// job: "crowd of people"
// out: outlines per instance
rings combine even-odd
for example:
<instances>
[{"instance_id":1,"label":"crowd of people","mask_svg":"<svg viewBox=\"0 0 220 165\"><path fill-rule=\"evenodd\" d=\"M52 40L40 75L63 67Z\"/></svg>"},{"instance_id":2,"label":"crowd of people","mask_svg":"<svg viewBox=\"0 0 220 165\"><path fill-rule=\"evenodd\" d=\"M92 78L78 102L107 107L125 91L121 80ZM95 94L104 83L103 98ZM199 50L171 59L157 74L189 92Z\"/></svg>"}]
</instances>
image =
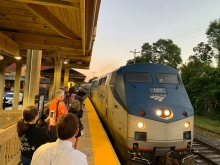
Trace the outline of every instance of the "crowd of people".
<instances>
[{"instance_id":1,"label":"crowd of people","mask_svg":"<svg viewBox=\"0 0 220 165\"><path fill-rule=\"evenodd\" d=\"M64 87L57 90L55 94L55 98L53 100L50 104L49 111L47 118L38 123L39 117L39 113L38 109L34 106L29 106L23 110L23 118L17 124L17 130L19 138L21 142L21 154L20 159L23 165L54 165L58 164L75 165L87 165L87 159L85 154L78 150L80 141L80 139L84 133L83 125L80 119L83 117L83 113L85 109L83 102L86 98L86 94L81 87L76 92L75 87L71 87L68 91L68 87Z\"/></svg>"}]
</instances>

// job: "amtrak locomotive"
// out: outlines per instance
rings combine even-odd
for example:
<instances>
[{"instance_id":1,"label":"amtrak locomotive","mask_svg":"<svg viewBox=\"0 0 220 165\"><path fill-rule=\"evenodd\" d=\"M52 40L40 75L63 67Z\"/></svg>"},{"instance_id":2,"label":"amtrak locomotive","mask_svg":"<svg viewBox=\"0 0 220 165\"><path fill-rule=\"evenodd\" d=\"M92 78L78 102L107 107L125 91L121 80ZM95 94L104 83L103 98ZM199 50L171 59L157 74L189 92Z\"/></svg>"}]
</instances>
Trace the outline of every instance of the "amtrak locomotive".
<instances>
[{"instance_id":1,"label":"amtrak locomotive","mask_svg":"<svg viewBox=\"0 0 220 165\"><path fill-rule=\"evenodd\" d=\"M134 64L121 67L95 80L93 80L90 91L90 98L104 124L107 128L114 141L114 147L116 148L116 152L123 158L123 164L128 164L136 162L146 164L162 164L163 162L167 162L183 164L194 164L194 157L189 153L193 139L194 111L180 76L177 70L170 67L158 64L146 63Z\"/></svg>"}]
</instances>

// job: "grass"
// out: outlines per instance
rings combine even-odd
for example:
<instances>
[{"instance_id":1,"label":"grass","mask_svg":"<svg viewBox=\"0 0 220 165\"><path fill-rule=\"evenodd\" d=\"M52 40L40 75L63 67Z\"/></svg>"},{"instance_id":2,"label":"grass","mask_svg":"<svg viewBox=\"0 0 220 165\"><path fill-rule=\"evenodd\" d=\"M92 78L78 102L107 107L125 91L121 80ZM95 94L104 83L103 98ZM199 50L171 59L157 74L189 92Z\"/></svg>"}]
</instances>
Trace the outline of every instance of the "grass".
<instances>
[{"instance_id":1,"label":"grass","mask_svg":"<svg viewBox=\"0 0 220 165\"><path fill-rule=\"evenodd\" d=\"M197 126L213 131L220 133L220 121L216 120L214 120L203 117L195 115L194 118L194 124Z\"/></svg>"}]
</instances>

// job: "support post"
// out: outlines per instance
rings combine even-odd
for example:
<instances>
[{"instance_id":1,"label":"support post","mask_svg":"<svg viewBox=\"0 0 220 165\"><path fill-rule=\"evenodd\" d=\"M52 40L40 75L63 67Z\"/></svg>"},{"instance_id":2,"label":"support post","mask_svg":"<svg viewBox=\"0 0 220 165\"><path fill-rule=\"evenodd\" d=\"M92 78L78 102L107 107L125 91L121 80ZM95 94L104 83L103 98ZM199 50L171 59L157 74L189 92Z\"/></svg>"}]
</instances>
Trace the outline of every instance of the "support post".
<instances>
[{"instance_id":1,"label":"support post","mask_svg":"<svg viewBox=\"0 0 220 165\"><path fill-rule=\"evenodd\" d=\"M19 98L20 88L21 72L22 64L17 63L16 66L16 73L15 77L14 90L13 101L12 110L18 110Z\"/></svg>"},{"instance_id":2,"label":"support post","mask_svg":"<svg viewBox=\"0 0 220 165\"><path fill-rule=\"evenodd\" d=\"M59 52L55 54L55 60L54 75L54 86L53 84L54 88L54 95L56 91L56 90L60 89L61 79L62 64L62 59L60 57L60 52Z\"/></svg>"},{"instance_id":3,"label":"support post","mask_svg":"<svg viewBox=\"0 0 220 165\"><path fill-rule=\"evenodd\" d=\"M50 76L50 85L49 92L48 101L51 101L54 97L54 92L53 94L54 90L54 85L53 84L54 80L54 76Z\"/></svg>"},{"instance_id":4,"label":"support post","mask_svg":"<svg viewBox=\"0 0 220 165\"><path fill-rule=\"evenodd\" d=\"M2 110L3 100L2 98L4 97L4 93L5 81L5 76L6 68L6 64L4 60L3 60L1 61L0 62L0 84L2 84L0 87L0 99L1 97L0 102L0 110Z\"/></svg>"},{"instance_id":5,"label":"support post","mask_svg":"<svg viewBox=\"0 0 220 165\"><path fill-rule=\"evenodd\" d=\"M64 88L65 86L68 87L69 75L69 71L70 69L69 68L65 68L64 81Z\"/></svg>"},{"instance_id":6,"label":"support post","mask_svg":"<svg viewBox=\"0 0 220 165\"><path fill-rule=\"evenodd\" d=\"M42 50L32 50L28 49L27 53L26 68L25 84L24 91L23 108L24 110L27 106L31 106L35 105L35 95L38 95L39 93L40 74L41 66Z\"/></svg>"}]
</instances>

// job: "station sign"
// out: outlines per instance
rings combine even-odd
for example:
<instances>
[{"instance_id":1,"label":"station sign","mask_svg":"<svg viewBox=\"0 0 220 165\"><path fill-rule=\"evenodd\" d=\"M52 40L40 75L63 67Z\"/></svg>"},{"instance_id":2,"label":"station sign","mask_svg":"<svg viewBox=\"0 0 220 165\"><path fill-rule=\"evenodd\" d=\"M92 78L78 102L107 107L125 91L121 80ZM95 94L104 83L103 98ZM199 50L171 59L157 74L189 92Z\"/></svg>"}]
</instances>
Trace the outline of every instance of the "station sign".
<instances>
[{"instance_id":1,"label":"station sign","mask_svg":"<svg viewBox=\"0 0 220 165\"><path fill-rule=\"evenodd\" d=\"M77 60L77 64L82 64L82 60Z\"/></svg>"}]
</instances>

